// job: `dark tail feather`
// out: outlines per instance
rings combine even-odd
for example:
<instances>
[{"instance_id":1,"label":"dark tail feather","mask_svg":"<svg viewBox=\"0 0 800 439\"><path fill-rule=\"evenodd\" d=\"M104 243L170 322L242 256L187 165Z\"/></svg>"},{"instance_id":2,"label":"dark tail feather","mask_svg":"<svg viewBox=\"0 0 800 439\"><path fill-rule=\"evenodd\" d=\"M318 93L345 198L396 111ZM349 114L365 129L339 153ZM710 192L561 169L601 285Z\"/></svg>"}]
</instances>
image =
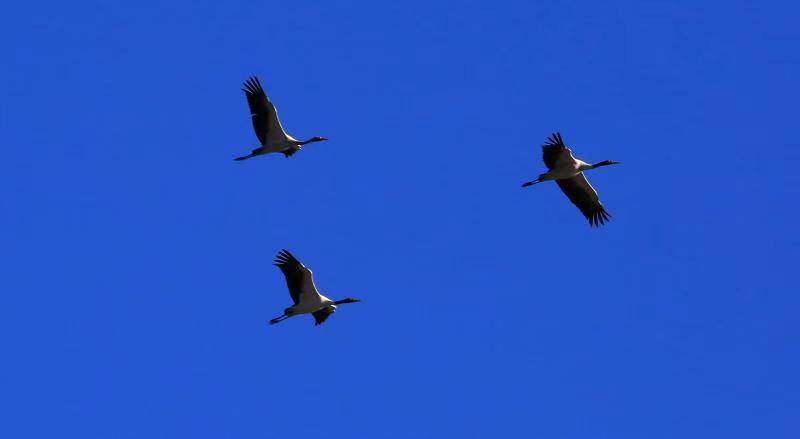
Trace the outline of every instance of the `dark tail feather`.
<instances>
[{"instance_id":1,"label":"dark tail feather","mask_svg":"<svg viewBox=\"0 0 800 439\"><path fill-rule=\"evenodd\" d=\"M541 182L541 180L539 179L535 179L537 180L529 181L527 182L522 184L522 187L527 187Z\"/></svg>"},{"instance_id":2,"label":"dark tail feather","mask_svg":"<svg viewBox=\"0 0 800 439\"><path fill-rule=\"evenodd\" d=\"M249 154L249 155L238 157L233 160L237 161L240 161L248 159L255 156L255 154Z\"/></svg>"}]
</instances>

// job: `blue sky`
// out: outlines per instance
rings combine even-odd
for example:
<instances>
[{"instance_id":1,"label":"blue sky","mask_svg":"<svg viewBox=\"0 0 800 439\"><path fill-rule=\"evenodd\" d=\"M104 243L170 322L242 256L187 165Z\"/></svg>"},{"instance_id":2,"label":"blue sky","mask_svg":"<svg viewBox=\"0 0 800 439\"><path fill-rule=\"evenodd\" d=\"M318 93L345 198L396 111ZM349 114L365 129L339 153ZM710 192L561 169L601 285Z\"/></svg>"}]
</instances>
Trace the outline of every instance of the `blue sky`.
<instances>
[{"instance_id":1,"label":"blue sky","mask_svg":"<svg viewBox=\"0 0 800 439\"><path fill-rule=\"evenodd\" d=\"M800 186L797 134L798 11L793 2L457 2L45 2L7 4L0 20L0 133L3 147L0 234L4 243L0 313L3 438L261 438L294 437L363 438L517 437L554 438L797 438L800 395L796 273L800 242L796 229ZM585 161L616 160L624 163L589 175L613 221L593 230L552 183L523 190L518 185L543 171L538 146L556 129ZM320 328L305 316L270 328L265 322L290 304L281 274L270 261L285 246L315 271L317 286L330 297L358 296L364 302L343 307ZM240 82L257 74L278 108L285 128L296 137L327 136L290 159L275 155L236 163L232 158L256 146Z\"/></svg>"}]
</instances>

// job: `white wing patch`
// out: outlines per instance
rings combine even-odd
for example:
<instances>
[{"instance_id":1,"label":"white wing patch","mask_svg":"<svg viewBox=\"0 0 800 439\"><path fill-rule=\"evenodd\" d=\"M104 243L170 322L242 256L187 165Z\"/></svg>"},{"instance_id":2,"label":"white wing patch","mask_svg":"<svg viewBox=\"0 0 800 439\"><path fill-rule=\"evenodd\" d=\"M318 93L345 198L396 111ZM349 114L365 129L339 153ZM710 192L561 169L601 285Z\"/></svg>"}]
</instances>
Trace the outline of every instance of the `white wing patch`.
<instances>
[{"instance_id":1,"label":"white wing patch","mask_svg":"<svg viewBox=\"0 0 800 439\"><path fill-rule=\"evenodd\" d=\"M269 119L269 129L267 134L266 145L271 145L284 144L287 139L287 135L284 130L278 117L276 108L269 99L267 103L270 110L268 115Z\"/></svg>"},{"instance_id":2,"label":"white wing patch","mask_svg":"<svg viewBox=\"0 0 800 439\"><path fill-rule=\"evenodd\" d=\"M301 288L301 295L308 295L311 297L320 297L319 293L315 286L313 276L313 272L305 266L301 264L301 269L303 273L303 280Z\"/></svg>"}]
</instances>

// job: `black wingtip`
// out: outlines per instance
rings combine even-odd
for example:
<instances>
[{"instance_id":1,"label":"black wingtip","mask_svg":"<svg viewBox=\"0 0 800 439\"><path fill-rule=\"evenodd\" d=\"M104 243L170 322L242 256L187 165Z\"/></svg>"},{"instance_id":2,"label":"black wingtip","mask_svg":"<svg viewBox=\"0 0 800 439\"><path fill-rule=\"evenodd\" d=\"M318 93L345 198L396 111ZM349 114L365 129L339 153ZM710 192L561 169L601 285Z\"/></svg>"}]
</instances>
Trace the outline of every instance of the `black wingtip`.
<instances>
[{"instance_id":1,"label":"black wingtip","mask_svg":"<svg viewBox=\"0 0 800 439\"><path fill-rule=\"evenodd\" d=\"M563 139L560 133L561 132L555 132L546 138L546 142L544 146L565 146L563 142Z\"/></svg>"},{"instance_id":2,"label":"black wingtip","mask_svg":"<svg viewBox=\"0 0 800 439\"><path fill-rule=\"evenodd\" d=\"M250 95L259 95L264 93L262 87L258 78L253 75L244 81L244 88L241 89L245 94Z\"/></svg>"},{"instance_id":3,"label":"black wingtip","mask_svg":"<svg viewBox=\"0 0 800 439\"><path fill-rule=\"evenodd\" d=\"M610 214L606 210L601 208L600 210L590 213L586 217L591 227L599 227L603 225L610 220Z\"/></svg>"},{"instance_id":4,"label":"black wingtip","mask_svg":"<svg viewBox=\"0 0 800 439\"><path fill-rule=\"evenodd\" d=\"M281 249L276 256L274 260L275 265L281 265L297 260L287 249Z\"/></svg>"}]
</instances>

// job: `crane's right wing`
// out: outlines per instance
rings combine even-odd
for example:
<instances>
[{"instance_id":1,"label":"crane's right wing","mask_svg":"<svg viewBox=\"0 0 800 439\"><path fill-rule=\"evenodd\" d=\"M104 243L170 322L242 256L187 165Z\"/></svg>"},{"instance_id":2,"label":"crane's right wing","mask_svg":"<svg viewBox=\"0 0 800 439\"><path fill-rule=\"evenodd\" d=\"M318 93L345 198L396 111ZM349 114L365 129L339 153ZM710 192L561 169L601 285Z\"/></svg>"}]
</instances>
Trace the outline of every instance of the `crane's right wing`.
<instances>
[{"instance_id":1,"label":"crane's right wing","mask_svg":"<svg viewBox=\"0 0 800 439\"><path fill-rule=\"evenodd\" d=\"M313 273L287 250L283 249L278 254L275 259L274 263L284 274L290 294L294 304L304 301L302 296L309 295L319 295L314 284L313 277Z\"/></svg>"},{"instance_id":2,"label":"crane's right wing","mask_svg":"<svg viewBox=\"0 0 800 439\"><path fill-rule=\"evenodd\" d=\"M571 160L571 162L575 160L570 151L564 143L560 133L556 132L547 138L547 142L542 147L543 156L542 157L545 164L548 169L552 169L557 166L560 162Z\"/></svg>"},{"instance_id":3,"label":"crane's right wing","mask_svg":"<svg viewBox=\"0 0 800 439\"><path fill-rule=\"evenodd\" d=\"M286 139L286 135L278 118L276 109L266 95L257 77L250 77L244 84L243 92L245 92L251 114L254 129L257 136L262 145L278 143Z\"/></svg>"}]
</instances>

